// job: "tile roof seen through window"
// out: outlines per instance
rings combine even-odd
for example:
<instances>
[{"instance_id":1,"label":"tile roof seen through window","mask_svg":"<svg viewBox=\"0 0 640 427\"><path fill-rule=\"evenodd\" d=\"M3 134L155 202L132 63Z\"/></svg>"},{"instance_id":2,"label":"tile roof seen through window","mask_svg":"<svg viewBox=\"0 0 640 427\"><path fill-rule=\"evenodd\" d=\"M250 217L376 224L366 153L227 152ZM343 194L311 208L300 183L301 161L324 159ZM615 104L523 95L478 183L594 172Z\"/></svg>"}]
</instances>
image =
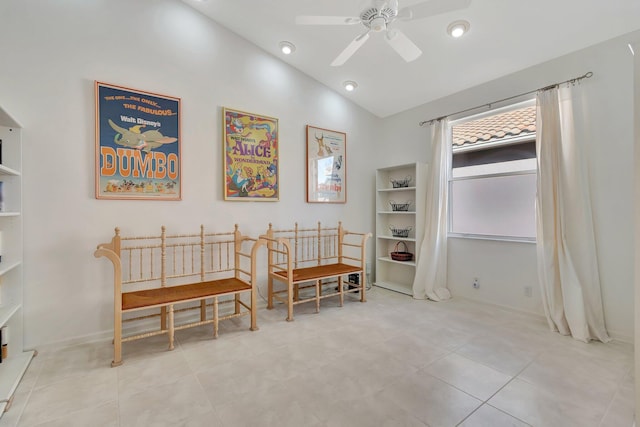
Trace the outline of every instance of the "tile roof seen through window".
<instances>
[{"instance_id":1,"label":"tile roof seen through window","mask_svg":"<svg viewBox=\"0 0 640 427\"><path fill-rule=\"evenodd\" d=\"M453 127L453 146L457 147L493 141L531 134L535 134L536 130L536 106L535 105L498 114L467 122Z\"/></svg>"}]
</instances>

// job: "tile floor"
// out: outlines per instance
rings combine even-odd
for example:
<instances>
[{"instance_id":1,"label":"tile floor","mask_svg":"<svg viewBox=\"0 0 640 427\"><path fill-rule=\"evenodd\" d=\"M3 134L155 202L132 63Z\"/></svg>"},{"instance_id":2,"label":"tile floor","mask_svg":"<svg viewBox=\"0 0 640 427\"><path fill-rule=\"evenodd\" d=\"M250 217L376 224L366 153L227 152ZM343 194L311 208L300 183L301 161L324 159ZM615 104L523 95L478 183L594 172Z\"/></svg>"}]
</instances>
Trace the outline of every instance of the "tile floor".
<instances>
[{"instance_id":1,"label":"tile floor","mask_svg":"<svg viewBox=\"0 0 640 427\"><path fill-rule=\"evenodd\" d=\"M374 287L364 305L352 294L341 309L332 299L324 300L319 315L314 313L313 303L296 307L294 323L285 322L285 306L259 310L259 331L249 332L247 318L224 322L219 339L210 339L211 327L202 327L178 332L176 350L167 353L165 337L156 337L124 344L124 365L111 369L111 344L106 342L40 353L33 361L16 394L12 408L0 419L0 426L296 426L542 426L561 427L576 426L631 427L634 413L633 346L617 342L585 344L550 332L542 319L460 299L442 303L413 300L409 297Z\"/></svg>"}]
</instances>

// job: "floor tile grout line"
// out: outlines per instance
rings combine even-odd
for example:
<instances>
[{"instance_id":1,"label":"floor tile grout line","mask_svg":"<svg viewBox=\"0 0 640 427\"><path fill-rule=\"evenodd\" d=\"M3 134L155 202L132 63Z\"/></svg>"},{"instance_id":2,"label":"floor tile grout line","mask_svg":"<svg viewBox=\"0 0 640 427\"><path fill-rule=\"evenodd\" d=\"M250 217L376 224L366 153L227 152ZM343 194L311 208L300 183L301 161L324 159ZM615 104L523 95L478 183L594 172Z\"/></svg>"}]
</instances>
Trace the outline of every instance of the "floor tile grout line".
<instances>
[{"instance_id":1,"label":"floor tile grout line","mask_svg":"<svg viewBox=\"0 0 640 427\"><path fill-rule=\"evenodd\" d=\"M512 382L526 369L535 361L537 357L528 363L515 375L511 376L511 378L488 398L481 403L483 404L480 405L459 423L456 425L460 425L474 413L479 410L482 406L487 405L492 406L488 402ZM499 410L520 421L525 422L525 424L530 425L524 421L520 419L514 415L499 409L500 408L494 408ZM466 393L473 397L470 393Z\"/></svg>"},{"instance_id":2,"label":"floor tile grout line","mask_svg":"<svg viewBox=\"0 0 640 427\"><path fill-rule=\"evenodd\" d=\"M627 372L625 375L623 375L621 379L617 385L616 390L613 394L609 401L604 413L601 419L600 420L598 425L601 426L604 421L609 413L610 409L611 409L616 398L620 393L621 384L624 379L634 368L632 366Z\"/></svg>"},{"instance_id":3,"label":"floor tile grout line","mask_svg":"<svg viewBox=\"0 0 640 427\"><path fill-rule=\"evenodd\" d=\"M487 402L482 405L486 405L502 413L514 418L528 426L532 426L532 425L516 416L505 411Z\"/></svg>"},{"instance_id":4,"label":"floor tile grout line","mask_svg":"<svg viewBox=\"0 0 640 427\"><path fill-rule=\"evenodd\" d=\"M513 374L506 372L502 371L495 367L487 364L482 361L476 359L463 354L456 352L460 349L455 350L455 354L466 359L479 364L485 367L508 376L514 376ZM529 366L529 364L536 360L538 356L542 351L540 351L532 358L530 362L529 362L519 371L514 375L518 375L525 369Z\"/></svg>"},{"instance_id":5,"label":"floor tile grout line","mask_svg":"<svg viewBox=\"0 0 640 427\"><path fill-rule=\"evenodd\" d=\"M609 398L609 401L603 414L598 423L600 425L605 418L616 395L617 395L620 386L619 379L616 385L616 390L613 394L613 396ZM522 378L518 378L522 381L526 383L537 390L548 392L548 391L536 384ZM541 356L546 353L543 349L529 365L536 361ZM526 367L518 373L518 377L526 368ZM555 393L552 394L555 396Z\"/></svg>"}]
</instances>

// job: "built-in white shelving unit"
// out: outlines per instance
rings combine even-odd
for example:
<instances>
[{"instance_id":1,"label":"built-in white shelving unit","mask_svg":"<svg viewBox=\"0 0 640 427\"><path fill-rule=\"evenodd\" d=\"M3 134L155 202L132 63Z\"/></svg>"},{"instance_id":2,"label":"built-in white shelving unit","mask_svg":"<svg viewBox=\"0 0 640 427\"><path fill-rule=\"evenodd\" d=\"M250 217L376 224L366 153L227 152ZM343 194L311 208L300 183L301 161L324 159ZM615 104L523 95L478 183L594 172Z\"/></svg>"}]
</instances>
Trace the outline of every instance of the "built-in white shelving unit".
<instances>
[{"instance_id":1,"label":"built-in white shelving unit","mask_svg":"<svg viewBox=\"0 0 640 427\"><path fill-rule=\"evenodd\" d=\"M407 164L377 169L376 174L376 256L375 285L384 288L411 295L417 260L419 256L419 246L424 234L426 187L426 165L419 163ZM397 248L403 252L405 244L409 252L414 254L412 261L397 261L390 258L390 253L394 251L398 242L402 242ZM410 229L407 237L397 237L393 235L391 228L400 229ZM397 206L409 203L408 211L399 211L393 209L392 203ZM408 180L407 186L395 188L392 181L400 182Z\"/></svg>"},{"instance_id":2,"label":"built-in white shelving unit","mask_svg":"<svg viewBox=\"0 0 640 427\"><path fill-rule=\"evenodd\" d=\"M3 330L7 345L6 348L7 356L0 364L0 417L9 408L13 395L33 356L34 351L23 351L23 270L22 266L23 248L22 194L22 157L21 126L0 107L0 180L1 184L0 217L0 326Z\"/></svg>"}]
</instances>

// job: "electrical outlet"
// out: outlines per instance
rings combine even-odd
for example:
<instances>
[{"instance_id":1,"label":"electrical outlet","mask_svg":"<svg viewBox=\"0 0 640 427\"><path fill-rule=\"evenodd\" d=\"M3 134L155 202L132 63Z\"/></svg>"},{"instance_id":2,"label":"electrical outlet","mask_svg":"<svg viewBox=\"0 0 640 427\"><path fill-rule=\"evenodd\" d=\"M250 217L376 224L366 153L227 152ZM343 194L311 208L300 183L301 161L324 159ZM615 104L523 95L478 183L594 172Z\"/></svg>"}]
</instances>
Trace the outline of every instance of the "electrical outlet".
<instances>
[{"instance_id":1,"label":"electrical outlet","mask_svg":"<svg viewBox=\"0 0 640 427\"><path fill-rule=\"evenodd\" d=\"M479 282L478 278L474 278L473 284L473 288L476 289L478 289L480 285L479 286Z\"/></svg>"},{"instance_id":2,"label":"electrical outlet","mask_svg":"<svg viewBox=\"0 0 640 427\"><path fill-rule=\"evenodd\" d=\"M524 290L525 297L532 297L532 287L530 286L526 286L525 285Z\"/></svg>"}]
</instances>

